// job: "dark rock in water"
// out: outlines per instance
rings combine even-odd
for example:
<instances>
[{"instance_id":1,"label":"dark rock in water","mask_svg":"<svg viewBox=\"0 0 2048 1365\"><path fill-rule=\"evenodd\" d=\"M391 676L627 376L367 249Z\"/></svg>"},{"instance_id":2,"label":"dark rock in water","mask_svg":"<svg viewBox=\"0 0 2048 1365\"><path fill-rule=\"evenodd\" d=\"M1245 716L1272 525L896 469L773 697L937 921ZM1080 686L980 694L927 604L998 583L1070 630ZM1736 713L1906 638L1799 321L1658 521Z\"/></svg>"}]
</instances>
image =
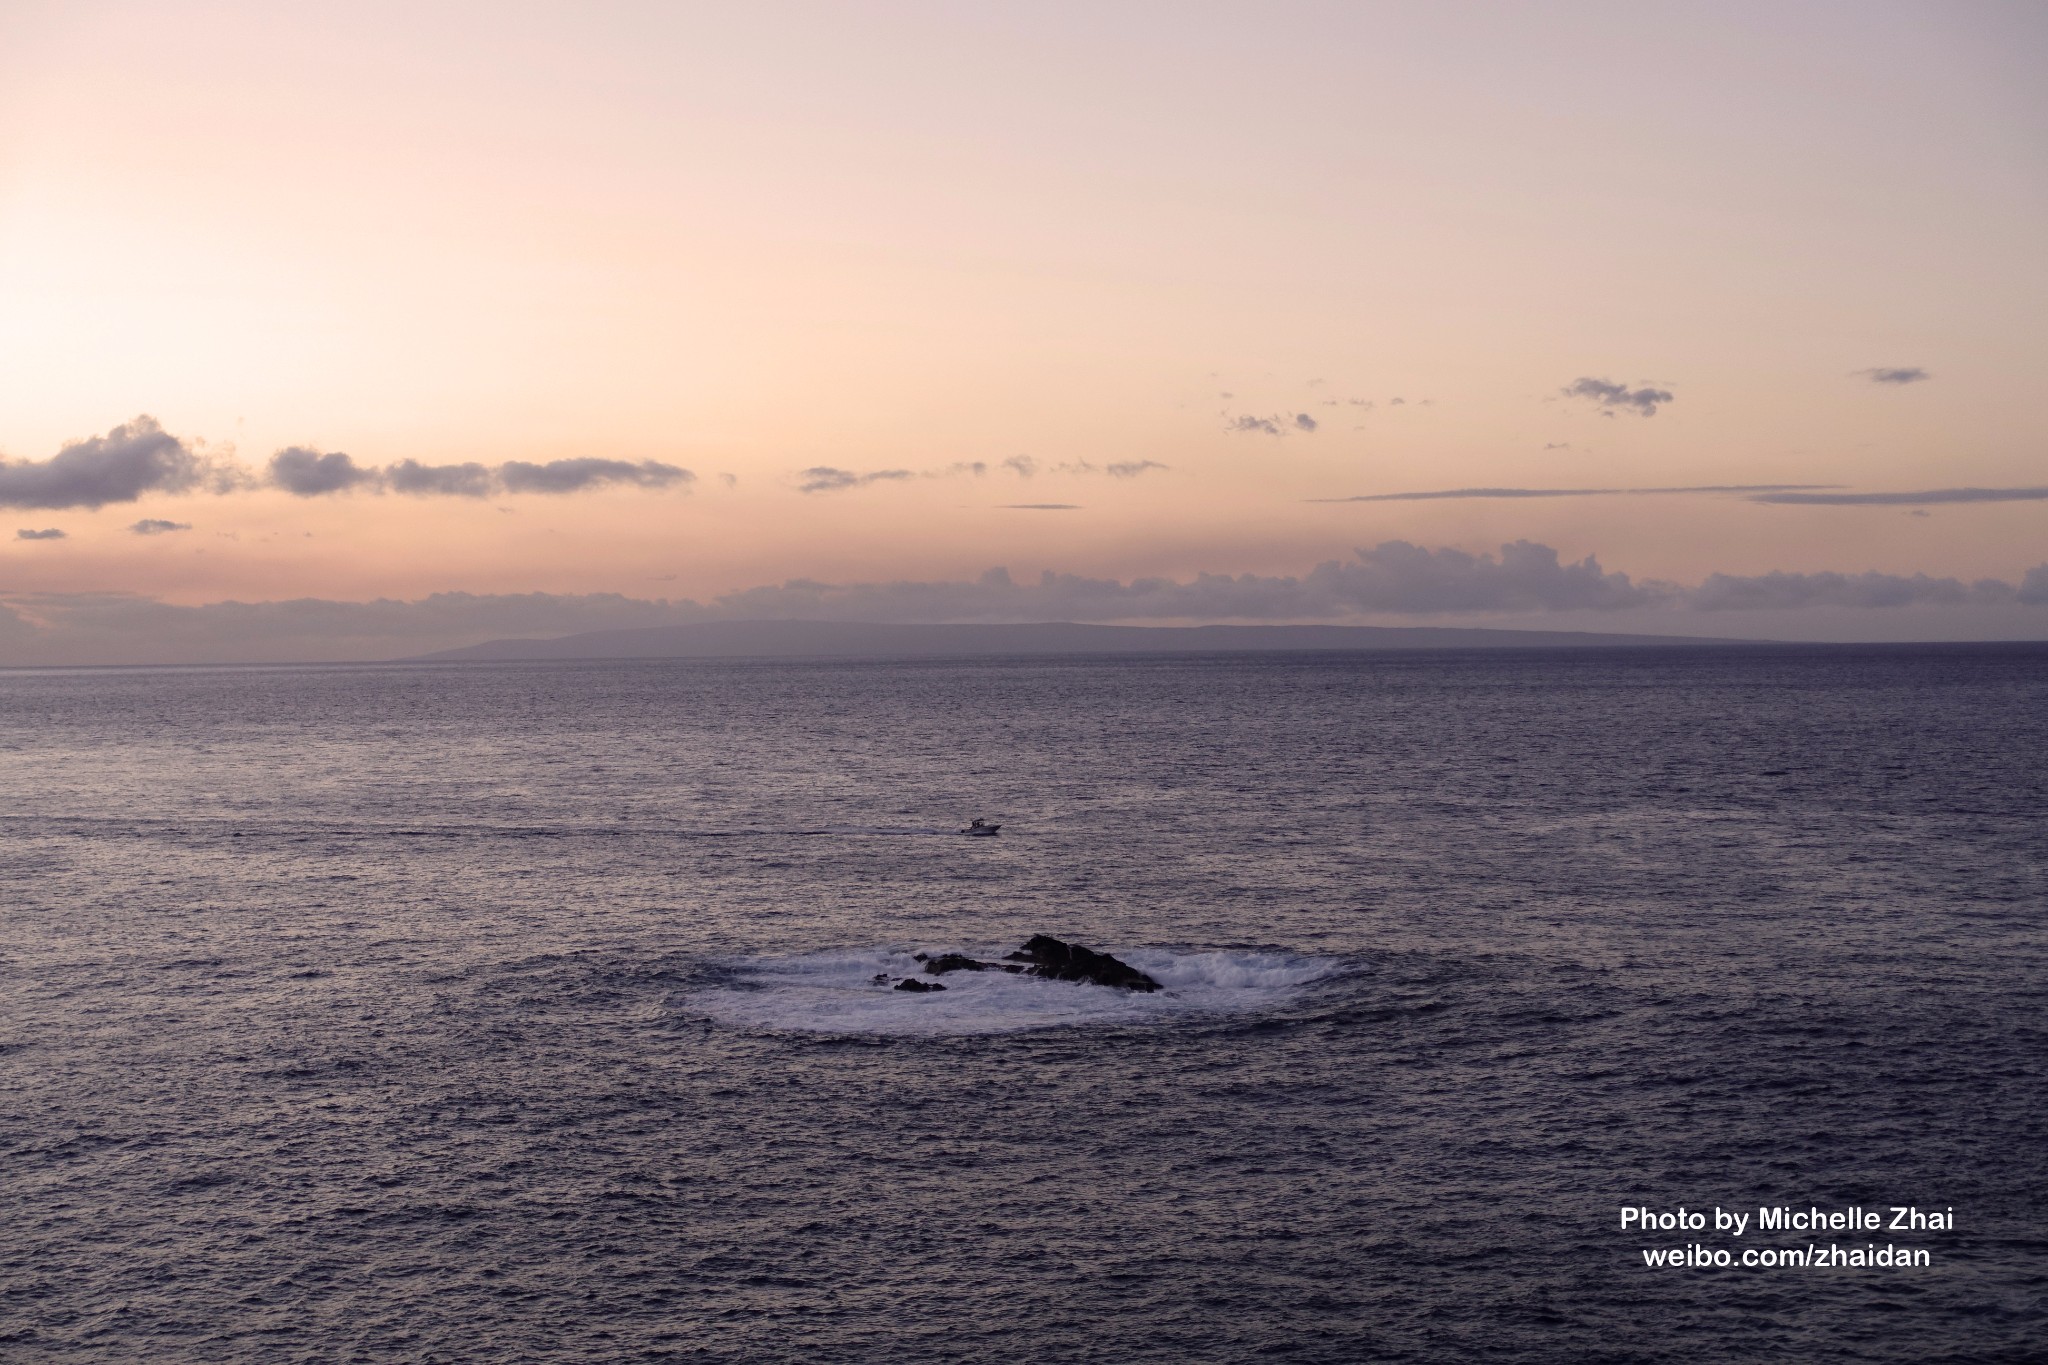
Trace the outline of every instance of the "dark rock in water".
<instances>
[{"instance_id":1,"label":"dark rock in water","mask_svg":"<svg viewBox=\"0 0 2048 1365\"><path fill-rule=\"evenodd\" d=\"M954 951L933 956L922 952L912 955L929 975L941 975L956 971L982 972L992 970L1148 992L1162 989L1156 980L1112 956L1039 934L1001 962L985 962ZM921 985L908 978L894 988L899 990L944 989L935 985Z\"/></svg>"},{"instance_id":2,"label":"dark rock in water","mask_svg":"<svg viewBox=\"0 0 2048 1365\"><path fill-rule=\"evenodd\" d=\"M1007 955L1010 960L1031 964L1030 974L1060 980L1086 982L1144 992L1161 990L1160 984L1148 975L1111 956L1043 935L1035 935L1017 952Z\"/></svg>"},{"instance_id":3,"label":"dark rock in water","mask_svg":"<svg viewBox=\"0 0 2048 1365\"><path fill-rule=\"evenodd\" d=\"M871 980L873 984L887 984L890 979L887 973L877 973Z\"/></svg>"},{"instance_id":4,"label":"dark rock in water","mask_svg":"<svg viewBox=\"0 0 2048 1365\"><path fill-rule=\"evenodd\" d=\"M924 971L928 974L938 975L957 970L980 972L1000 964L990 964L956 953L947 953L932 959L917 955L925 962Z\"/></svg>"},{"instance_id":5,"label":"dark rock in water","mask_svg":"<svg viewBox=\"0 0 2048 1365\"><path fill-rule=\"evenodd\" d=\"M913 978L905 978L897 983L893 989L899 991L917 993L925 993L943 991L947 989L944 985L935 983L926 983Z\"/></svg>"}]
</instances>

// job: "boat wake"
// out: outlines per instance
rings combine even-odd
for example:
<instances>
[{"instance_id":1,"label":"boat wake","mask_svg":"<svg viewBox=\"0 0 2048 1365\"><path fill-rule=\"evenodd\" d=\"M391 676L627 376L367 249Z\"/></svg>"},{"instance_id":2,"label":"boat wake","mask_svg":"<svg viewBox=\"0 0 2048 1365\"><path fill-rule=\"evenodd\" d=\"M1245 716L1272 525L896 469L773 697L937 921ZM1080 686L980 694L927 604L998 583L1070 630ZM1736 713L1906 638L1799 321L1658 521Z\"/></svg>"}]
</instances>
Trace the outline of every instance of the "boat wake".
<instances>
[{"instance_id":1,"label":"boat wake","mask_svg":"<svg viewBox=\"0 0 2048 1365\"><path fill-rule=\"evenodd\" d=\"M999 972L948 972L942 979L925 974L916 952L935 954L949 949L887 948L830 950L794 956L745 958L724 963L732 975L726 984L692 994L685 1002L690 1011L730 1025L781 1031L908 1036L972 1035L1087 1024L1128 1024L1208 1014L1257 1012L1286 1004L1310 986L1344 973L1347 964L1335 958L1231 950L1111 949L1115 956L1158 981L1162 989L1152 993ZM903 978L943 985L945 990L926 993L893 989L891 983ZM967 949L969 956L1000 959L1005 948Z\"/></svg>"}]
</instances>

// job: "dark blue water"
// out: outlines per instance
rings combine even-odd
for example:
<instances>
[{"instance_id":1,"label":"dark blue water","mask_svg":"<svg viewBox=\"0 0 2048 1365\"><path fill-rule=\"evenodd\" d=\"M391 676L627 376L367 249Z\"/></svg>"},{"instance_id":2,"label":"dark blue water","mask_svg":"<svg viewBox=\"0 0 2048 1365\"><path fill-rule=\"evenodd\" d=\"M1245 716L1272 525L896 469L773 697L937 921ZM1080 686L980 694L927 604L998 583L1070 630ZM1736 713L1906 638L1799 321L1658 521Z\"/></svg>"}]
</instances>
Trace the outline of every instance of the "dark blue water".
<instances>
[{"instance_id":1,"label":"dark blue water","mask_svg":"<svg viewBox=\"0 0 2048 1365\"><path fill-rule=\"evenodd\" d=\"M2048 647L820 664L655 664L0 673L0 1356L22 1361L1241 1361L2025 1360L2047 1352ZM867 985L913 947L1002 948L1038 931L1115 949L1168 981L1158 998L1010 979L917 998ZM1953 1232L1840 1236L1623 1233L1620 1208L1953 1207ZM1925 1247L1924 1269L1646 1269L1644 1248L1805 1245ZM949 832L974 815L1004 822L994 841Z\"/></svg>"}]
</instances>

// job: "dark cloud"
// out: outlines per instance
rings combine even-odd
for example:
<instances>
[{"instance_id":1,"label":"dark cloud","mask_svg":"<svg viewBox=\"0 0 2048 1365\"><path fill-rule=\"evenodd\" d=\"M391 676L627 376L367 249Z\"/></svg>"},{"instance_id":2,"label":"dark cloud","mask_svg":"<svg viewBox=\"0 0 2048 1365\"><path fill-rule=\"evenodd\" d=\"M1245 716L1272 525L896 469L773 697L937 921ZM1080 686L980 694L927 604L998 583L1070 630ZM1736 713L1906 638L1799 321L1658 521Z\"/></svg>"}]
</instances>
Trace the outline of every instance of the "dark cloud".
<instances>
[{"instance_id":1,"label":"dark cloud","mask_svg":"<svg viewBox=\"0 0 2048 1365\"><path fill-rule=\"evenodd\" d=\"M965 476L982 477L987 474L989 466L984 461L957 461L943 469L929 472L926 476L936 478L942 477Z\"/></svg>"},{"instance_id":2,"label":"dark cloud","mask_svg":"<svg viewBox=\"0 0 2048 1365\"><path fill-rule=\"evenodd\" d=\"M1294 427L1301 431L1311 433L1316 431L1319 424L1309 413L1296 413L1292 420Z\"/></svg>"},{"instance_id":3,"label":"dark cloud","mask_svg":"<svg viewBox=\"0 0 2048 1365\"><path fill-rule=\"evenodd\" d=\"M1023 478L1033 477L1038 469L1038 462L1030 456L1021 454L1004 459L1001 463L1002 467L1010 470Z\"/></svg>"},{"instance_id":4,"label":"dark cloud","mask_svg":"<svg viewBox=\"0 0 2048 1365\"><path fill-rule=\"evenodd\" d=\"M313 449L295 446L279 450L271 458L268 468L268 482L296 496L305 497L321 496L364 486L377 487L383 482L379 470L357 465L348 454L340 452L323 453Z\"/></svg>"},{"instance_id":5,"label":"dark cloud","mask_svg":"<svg viewBox=\"0 0 2048 1365\"><path fill-rule=\"evenodd\" d=\"M1264 418L1248 415L1243 415L1227 421L1225 430L1233 432L1282 436L1284 432L1279 420L1272 418Z\"/></svg>"},{"instance_id":6,"label":"dark cloud","mask_svg":"<svg viewBox=\"0 0 2048 1365\"><path fill-rule=\"evenodd\" d=\"M1323 503L1384 502L1454 499L1525 499L1600 496L1750 494L1774 494L1787 490L1826 489L1838 485L1729 485L1722 486L1544 489L1520 488L1470 488L1382 494L1308 500ZM1753 501L1774 501L1775 497L1757 497Z\"/></svg>"},{"instance_id":7,"label":"dark cloud","mask_svg":"<svg viewBox=\"0 0 2048 1365\"><path fill-rule=\"evenodd\" d=\"M141 416L100 436L70 444L46 461L0 461L0 507L94 509L110 503L131 502L148 493L183 493L202 487L217 494L266 484L300 497L318 497L357 489L420 496L484 497L496 491L563 494L614 483L660 489L695 481L688 469L653 461L632 462L591 458L559 460L543 464L512 461L494 468L475 462L433 466L410 459L383 468L358 464L349 454L293 445L273 454L261 478L252 477L246 469L208 457L163 430L153 418Z\"/></svg>"},{"instance_id":8,"label":"dark cloud","mask_svg":"<svg viewBox=\"0 0 2048 1365\"><path fill-rule=\"evenodd\" d=\"M23 528L16 531L16 539L26 541L57 540L67 538L67 533L60 528L51 528L37 529Z\"/></svg>"},{"instance_id":9,"label":"dark cloud","mask_svg":"<svg viewBox=\"0 0 2048 1365\"><path fill-rule=\"evenodd\" d=\"M180 493L196 487L212 470L209 463L145 414L110 430L107 434L68 444L46 461L0 461L0 506L44 509L77 508L95 509L110 503L133 502L146 493Z\"/></svg>"},{"instance_id":10,"label":"dark cloud","mask_svg":"<svg viewBox=\"0 0 2048 1365\"><path fill-rule=\"evenodd\" d=\"M1699 610L1784 609L1815 607L1893 608L1911 606L1997 606L2027 600L2011 583L1988 579L1967 583L1954 578L1936 578L1921 574L1906 576L1872 572L1858 574L1777 572L1754 576L1712 575L1686 595L1687 604ZM2036 569L2028 575L2029 582L2043 570Z\"/></svg>"},{"instance_id":11,"label":"dark cloud","mask_svg":"<svg viewBox=\"0 0 2048 1365\"><path fill-rule=\"evenodd\" d=\"M1919 367L1877 367L1854 372L1857 377L1864 377L1877 384L1899 386L1925 381L1932 378L1929 372Z\"/></svg>"},{"instance_id":12,"label":"dark cloud","mask_svg":"<svg viewBox=\"0 0 2048 1365\"><path fill-rule=\"evenodd\" d=\"M806 493L830 492L864 486L877 482L909 480L915 477L913 471L898 469L858 472L833 467L819 466L800 471L799 491Z\"/></svg>"},{"instance_id":13,"label":"dark cloud","mask_svg":"<svg viewBox=\"0 0 2048 1365\"><path fill-rule=\"evenodd\" d=\"M1082 510L1080 505L1060 503L1034 503L1032 504L1009 504L999 505L999 510Z\"/></svg>"},{"instance_id":14,"label":"dark cloud","mask_svg":"<svg viewBox=\"0 0 2048 1365\"><path fill-rule=\"evenodd\" d=\"M498 485L492 471L482 464L473 462L436 466L424 465L411 458L387 467L383 479L394 493L421 496L457 496L479 498L489 496Z\"/></svg>"},{"instance_id":15,"label":"dark cloud","mask_svg":"<svg viewBox=\"0 0 2048 1365\"><path fill-rule=\"evenodd\" d=\"M1104 472L1111 477L1122 479L1135 478L1151 470L1165 470L1171 467L1159 461L1147 460L1115 462L1106 465Z\"/></svg>"},{"instance_id":16,"label":"dark cloud","mask_svg":"<svg viewBox=\"0 0 2048 1365\"><path fill-rule=\"evenodd\" d=\"M151 536L184 531L192 529L190 524L152 518L139 520L127 528L132 534Z\"/></svg>"},{"instance_id":17,"label":"dark cloud","mask_svg":"<svg viewBox=\"0 0 2048 1365\"><path fill-rule=\"evenodd\" d=\"M455 496L481 498L496 492L562 495L618 483L650 489L694 482L694 472L656 461L631 462L598 458L571 458L542 463L510 461L493 468L474 462L446 465L425 465L411 458L385 468L358 465L348 454L293 447L278 451L269 462L268 482L300 497L321 496L360 488L416 496Z\"/></svg>"},{"instance_id":18,"label":"dark cloud","mask_svg":"<svg viewBox=\"0 0 2048 1365\"><path fill-rule=\"evenodd\" d=\"M1957 488L1902 492L1875 492L1871 493L1774 491L1759 494L1749 500L1760 503L1804 505L1859 505L1908 506L1932 504L1983 503L2048 500L2048 487L2022 487L2018 488Z\"/></svg>"},{"instance_id":19,"label":"dark cloud","mask_svg":"<svg viewBox=\"0 0 2048 1365\"><path fill-rule=\"evenodd\" d=\"M1660 404L1674 402L1674 395L1669 391L1647 386L1630 389L1626 385L1589 377L1581 377L1560 391L1564 396L1588 399L1596 403L1603 412L1611 413L1618 409L1633 411L1644 417L1654 416Z\"/></svg>"},{"instance_id":20,"label":"dark cloud","mask_svg":"<svg viewBox=\"0 0 2048 1365\"><path fill-rule=\"evenodd\" d=\"M570 493L612 484L625 484L645 488L660 488L693 482L696 476L689 469L654 461L632 462L586 457L535 463L512 461L498 466L500 484L508 493L530 492L552 494Z\"/></svg>"}]
</instances>

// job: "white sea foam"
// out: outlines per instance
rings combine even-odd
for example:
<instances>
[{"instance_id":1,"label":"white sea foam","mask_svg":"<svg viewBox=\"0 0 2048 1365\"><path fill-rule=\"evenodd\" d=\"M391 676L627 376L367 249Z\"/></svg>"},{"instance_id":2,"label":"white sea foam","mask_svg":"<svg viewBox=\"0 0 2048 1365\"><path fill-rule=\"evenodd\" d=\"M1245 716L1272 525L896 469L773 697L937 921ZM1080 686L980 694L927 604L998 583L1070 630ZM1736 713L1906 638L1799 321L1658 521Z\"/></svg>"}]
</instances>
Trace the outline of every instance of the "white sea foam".
<instances>
[{"instance_id":1,"label":"white sea foam","mask_svg":"<svg viewBox=\"0 0 2048 1365\"><path fill-rule=\"evenodd\" d=\"M1145 993L996 972L955 971L940 979L924 975L910 947L836 950L795 956L747 958L732 962L733 984L692 994L686 1006L722 1022L757 1028L838 1034L933 1035L979 1034L1092 1023L1124 1024L1199 1014L1250 1012L1284 1004L1307 986L1342 972L1339 959L1256 952L1110 948L1111 953L1161 982L1161 992ZM945 985L944 992L916 993L894 990L894 981L904 976ZM999 960L1007 948L967 949L982 960Z\"/></svg>"}]
</instances>

